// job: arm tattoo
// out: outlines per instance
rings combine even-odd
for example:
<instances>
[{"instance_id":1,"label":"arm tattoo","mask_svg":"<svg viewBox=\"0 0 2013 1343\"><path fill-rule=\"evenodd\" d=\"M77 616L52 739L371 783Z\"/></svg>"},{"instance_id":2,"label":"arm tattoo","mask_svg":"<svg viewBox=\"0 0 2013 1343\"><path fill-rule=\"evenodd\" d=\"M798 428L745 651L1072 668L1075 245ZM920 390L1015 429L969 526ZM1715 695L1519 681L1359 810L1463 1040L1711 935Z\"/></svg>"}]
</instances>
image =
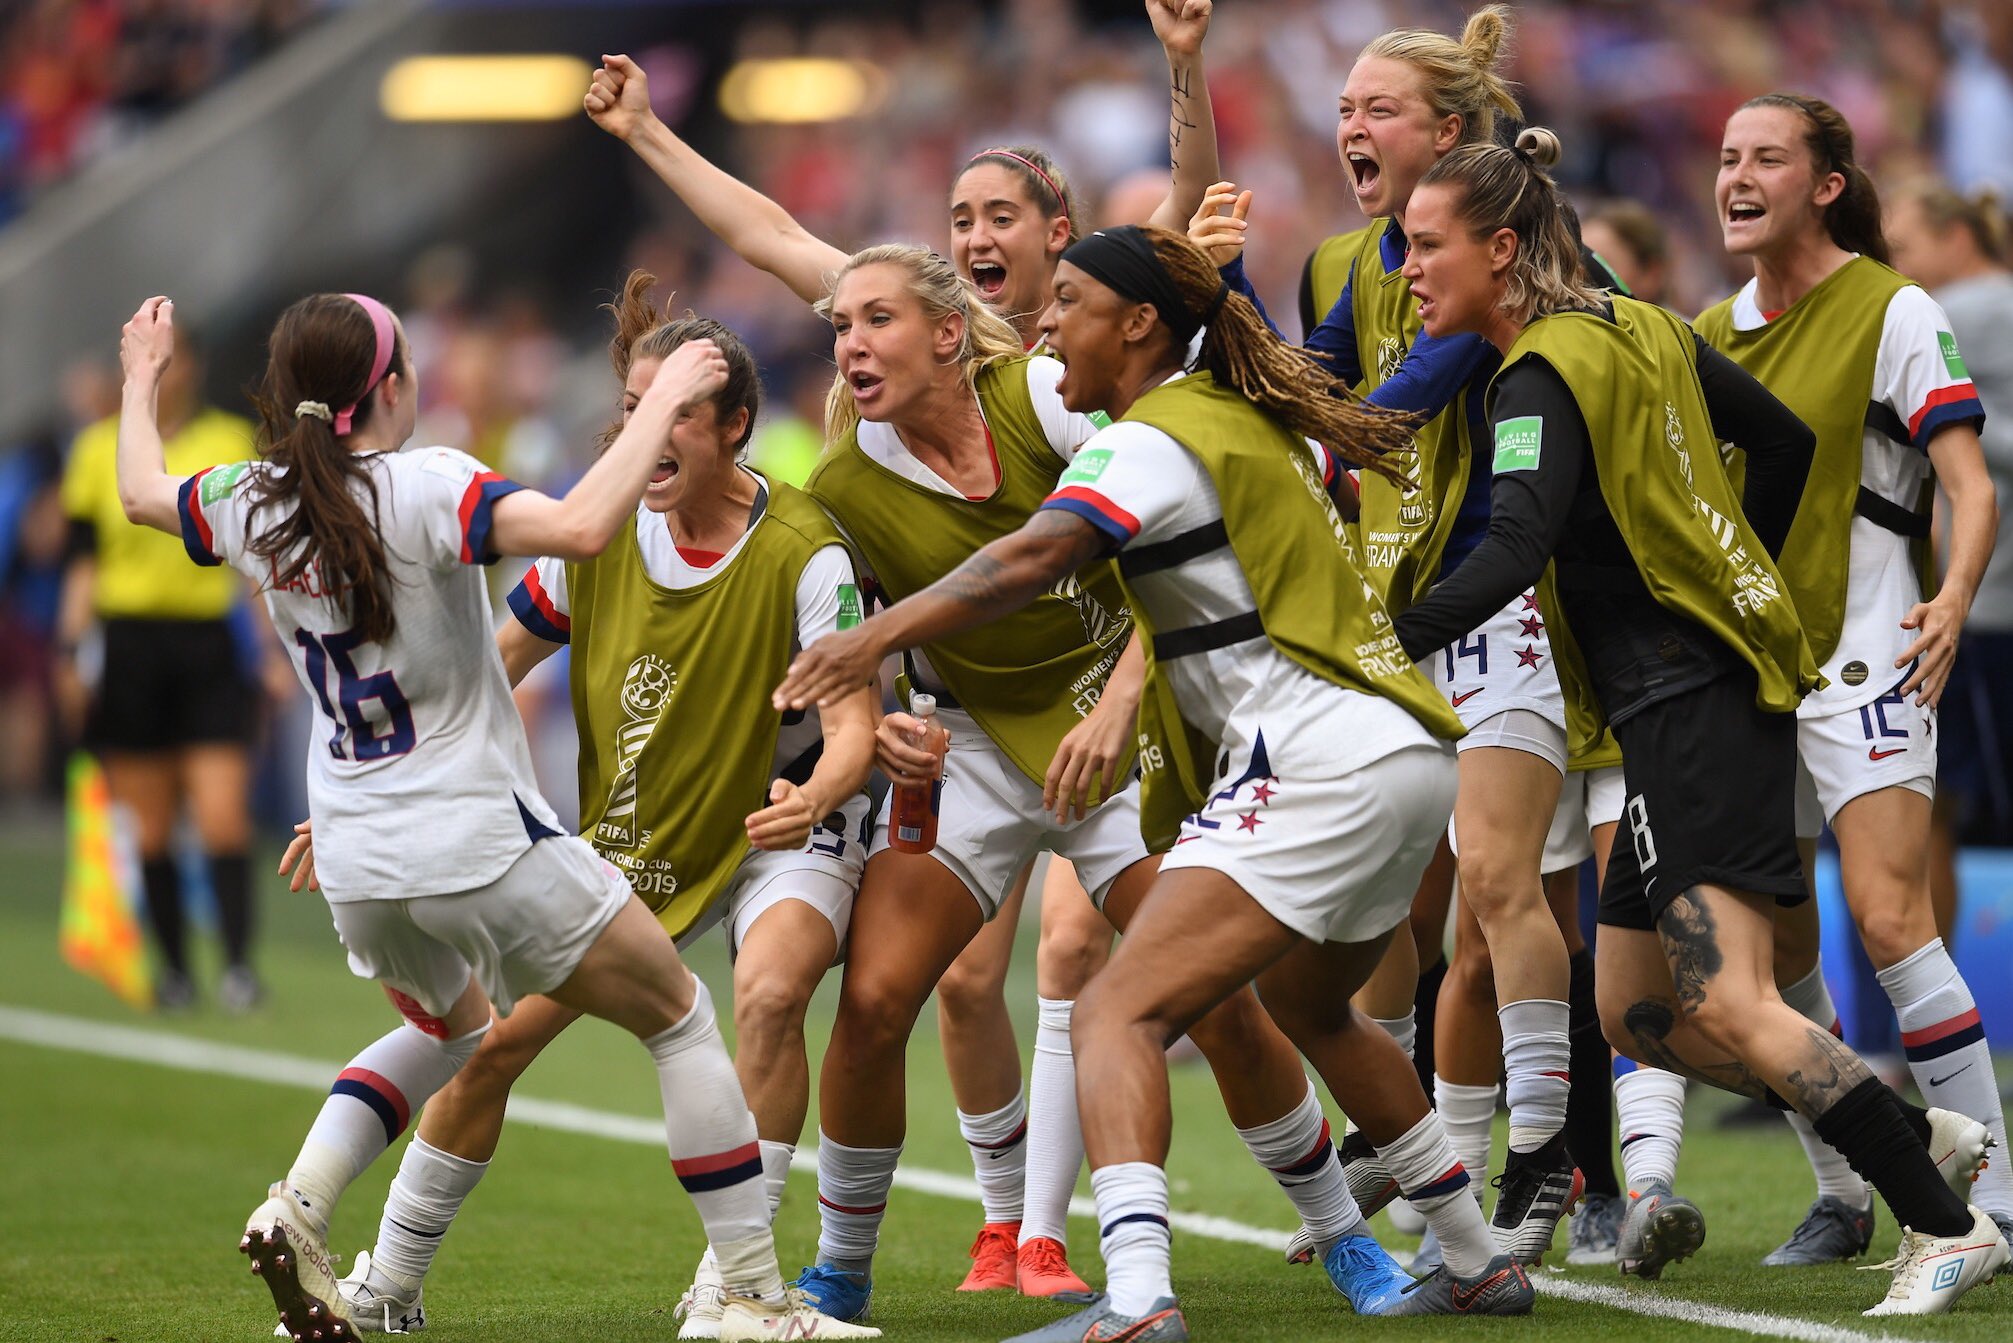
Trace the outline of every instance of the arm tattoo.
<instances>
[{"instance_id":1,"label":"arm tattoo","mask_svg":"<svg viewBox=\"0 0 2013 1343\"><path fill-rule=\"evenodd\" d=\"M1074 572L1105 549L1107 542L1093 526L1075 514L1058 509L1038 509L1017 533L985 546L930 589L945 599L991 617L1026 606L1056 579Z\"/></svg>"},{"instance_id":2,"label":"arm tattoo","mask_svg":"<svg viewBox=\"0 0 2013 1343\"><path fill-rule=\"evenodd\" d=\"M1178 152L1186 131L1197 129L1197 123L1190 119L1186 105L1193 96L1193 71L1176 67L1172 72L1171 83L1172 91L1169 136L1171 167L1179 168Z\"/></svg>"}]
</instances>

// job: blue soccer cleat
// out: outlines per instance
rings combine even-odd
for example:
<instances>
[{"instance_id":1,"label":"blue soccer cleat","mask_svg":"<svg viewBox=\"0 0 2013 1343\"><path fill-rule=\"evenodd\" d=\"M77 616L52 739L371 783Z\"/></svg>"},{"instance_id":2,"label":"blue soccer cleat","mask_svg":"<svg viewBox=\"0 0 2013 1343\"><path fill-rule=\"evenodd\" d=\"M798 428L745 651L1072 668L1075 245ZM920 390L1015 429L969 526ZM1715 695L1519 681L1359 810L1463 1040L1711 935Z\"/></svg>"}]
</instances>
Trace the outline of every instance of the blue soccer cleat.
<instances>
[{"instance_id":1,"label":"blue soccer cleat","mask_svg":"<svg viewBox=\"0 0 2013 1343\"><path fill-rule=\"evenodd\" d=\"M1359 1315L1379 1315L1396 1300L1414 1281L1371 1235L1361 1232L1338 1239L1322 1260L1332 1284L1345 1296Z\"/></svg>"},{"instance_id":2,"label":"blue soccer cleat","mask_svg":"<svg viewBox=\"0 0 2013 1343\"><path fill-rule=\"evenodd\" d=\"M829 1264L820 1264L805 1268L792 1285L800 1289L819 1313L843 1321L860 1321L867 1315L872 1293L871 1277L866 1273L843 1270Z\"/></svg>"}]
</instances>

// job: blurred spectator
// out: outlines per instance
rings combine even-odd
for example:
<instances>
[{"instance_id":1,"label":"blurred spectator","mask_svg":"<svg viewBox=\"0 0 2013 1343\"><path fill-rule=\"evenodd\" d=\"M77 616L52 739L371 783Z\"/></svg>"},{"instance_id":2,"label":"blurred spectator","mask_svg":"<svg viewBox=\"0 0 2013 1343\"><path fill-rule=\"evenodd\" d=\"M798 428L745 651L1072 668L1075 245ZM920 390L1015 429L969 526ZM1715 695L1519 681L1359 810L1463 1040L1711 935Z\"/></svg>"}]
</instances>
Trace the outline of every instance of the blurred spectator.
<instances>
[{"instance_id":1,"label":"blurred spectator","mask_svg":"<svg viewBox=\"0 0 2013 1343\"><path fill-rule=\"evenodd\" d=\"M52 793L57 775L53 724L48 708L52 700L52 653L61 582L65 526L59 495L60 457L53 438L29 444L0 459L0 801L19 801Z\"/></svg>"},{"instance_id":2,"label":"blurred spectator","mask_svg":"<svg viewBox=\"0 0 2013 1343\"><path fill-rule=\"evenodd\" d=\"M1649 303L1664 304L1669 294L1668 240L1664 227L1654 214L1638 202L1625 200L1603 204L1582 217L1583 241L1604 261L1635 297Z\"/></svg>"}]
</instances>

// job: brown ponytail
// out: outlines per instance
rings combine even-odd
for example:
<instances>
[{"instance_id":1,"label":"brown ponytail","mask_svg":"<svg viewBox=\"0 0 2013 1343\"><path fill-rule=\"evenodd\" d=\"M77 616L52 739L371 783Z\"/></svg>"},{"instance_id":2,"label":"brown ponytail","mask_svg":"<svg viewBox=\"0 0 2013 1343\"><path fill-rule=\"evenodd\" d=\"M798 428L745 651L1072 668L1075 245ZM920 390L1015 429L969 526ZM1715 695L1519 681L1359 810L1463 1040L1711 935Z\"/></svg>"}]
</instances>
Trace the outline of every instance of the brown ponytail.
<instances>
[{"instance_id":1,"label":"brown ponytail","mask_svg":"<svg viewBox=\"0 0 2013 1343\"><path fill-rule=\"evenodd\" d=\"M1856 162L1854 134L1843 116L1831 104L1812 96L1772 92L1748 100L1740 108L1779 107L1798 113L1806 123L1805 145L1819 177L1838 172L1844 179L1844 189L1825 209L1822 221L1832 242L1843 250L1863 254L1885 265L1890 261L1878 193L1868 173Z\"/></svg>"},{"instance_id":2,"label":"brown ponytail","mask_svg":"<svg viewBox=\"0 0 2013 1343\"><path fill-rule=\"evenodd\" d=\"M269 362L260 384L250 394L260 417L259 445L269 469L255 473L250 488L252 521L266 505L276 505L284 515L249 542L249 551L272 561L272 586L285 587L312 571L315 583L346 613L355 632L366 642L382 643L394 632L393 579L378 524L380 513L376 484L364 462L336 436L332 423L314 414L295 414L304 401L335 408L353 405L352 430L368 423L372 412L370 377L377 348L374 321L356 301L340 294L318 294L299 300L281 315L269 339ZM410 375L409 354L400 336L390 361L390 371ZM358 493L370 497L367 513Z\"/></svg>"},{"instance_id":3,"label":"brown ponytail","mask_svg":"<svg viewBox=\"0 0 2013 1343\"><path fill-rule=\"evenodd\" d=\"M602 307L614 317L615 331L608 345L611 363L618 380L626 384L630 370L637 359L665 359L688 340L711 340L727 360L729 371L726 382L712 400L723 423L744 408L748 416L740 437L733 446L738 453L751 440L762 400L757 362L745 341L717 320L687 312L683 318L671 319L649 296L658 278L646 270L631 270L619 299ZM619 435L623 426L619 419L604 428L596 442L597 451L605 451Z\"/></svg>"}]
</instances>

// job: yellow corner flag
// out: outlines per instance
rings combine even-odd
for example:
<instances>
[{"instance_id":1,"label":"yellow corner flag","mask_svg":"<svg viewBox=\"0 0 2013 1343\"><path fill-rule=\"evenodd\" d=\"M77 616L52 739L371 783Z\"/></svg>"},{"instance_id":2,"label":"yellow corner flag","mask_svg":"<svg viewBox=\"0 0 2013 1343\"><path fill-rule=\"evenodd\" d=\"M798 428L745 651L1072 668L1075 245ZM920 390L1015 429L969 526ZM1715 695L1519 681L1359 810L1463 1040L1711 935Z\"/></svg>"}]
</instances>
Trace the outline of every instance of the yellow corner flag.
<instances>
[{"instance_id":1,"label":"yellow corner flag","mask_svg":"<svg viewBox=\"0 0 2013 1343\"><path fill-rule=\"evenodd\" d=\"M98 980L131 1005L143 1009L153 1005L153 987L140 929L123 883L114 841L111 805L104 772L92 755L80 752L71 756L67 773L67 852L60 927L60 949L67 964Z\"/></svg>"}]
</instances>

